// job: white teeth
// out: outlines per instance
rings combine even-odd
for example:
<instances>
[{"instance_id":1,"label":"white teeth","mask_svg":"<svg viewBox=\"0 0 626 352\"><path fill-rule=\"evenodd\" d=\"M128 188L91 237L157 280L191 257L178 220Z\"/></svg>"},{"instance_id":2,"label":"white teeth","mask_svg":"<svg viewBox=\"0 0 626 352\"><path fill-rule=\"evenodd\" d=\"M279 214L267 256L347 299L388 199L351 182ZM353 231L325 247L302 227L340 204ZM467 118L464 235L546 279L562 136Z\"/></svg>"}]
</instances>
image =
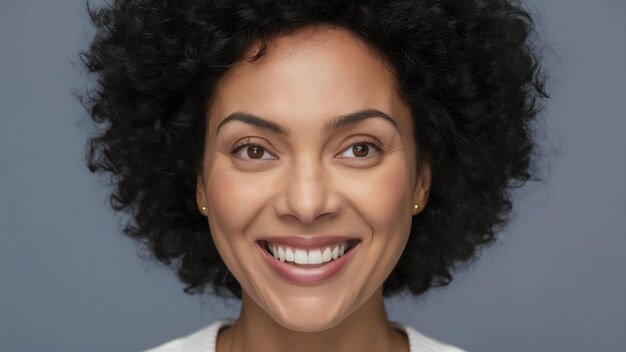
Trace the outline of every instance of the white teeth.
<instances>
[{"instance_id":1,"label":"white teeth","mask_svg":"<svg viewBox=\"0 0 626 352\"><path fill-rule=\"evenodd\" d=\"M295 251L295 257L294 259L295 263L300 264L308 264L309 262L307 252L303 250L297 249Z\"/></svg>"},{"instance_id":2,"label":"white teeth","mask_svg":"<svg viewBox=\"0 0 626 352\"><path fill-rule=\"evenodd\" d=\"M309 251L308 256L308 264L319 264L323 263L323 259L321 251L319 249L315 250Z\"/></svg>"},{"instance_id":3,"label":"white teeth","mask_svg":"<svg viewBox=\"0 0 626 352\"><path fill-rule=\"evenodd\" d=\"M339 247L337 246L333 248L332 251L331 255L333 259L337 259L339 256Z\"/></svg>"},{"instance_id":4,"label":"white teeth","mask_svg":"<svg viewBox=\"0 0 626 352\"><path fill-rule=\"evenodd\" d=\"M278 247L279 251L278 249L278 255L281 262L284 262L285 260L285 252L283 248L282 247Z\"/></svg>"},{"instance_id":5,"label":"white teeth","mask_svg":"<svg viewBox=\"0 0 626 352\"><path fill-rule=\"evenodd\" d=\"M329 262L331 259L331 251L330 247L326 247L323 252L322 257L323 262Z\"/></svg>"},{"instance_id":6,"label":"white teeth","mask_svg":"<svg viewBox=\"0 0 626 352\"><path fill-rule=\"evenodd\" d=\"M282 262L294 262L297 264L308 264L313 265L326 263L332 260L336 260L344 254L348 247L348 242L338 246L313 249L308 251L301 249L295 249L274 245L268 243L268 248L273 257Z\"/></svg>"},{"instance_id":7,"label":"white teeth","mask_svg":"<svg viewBox=\"0 0 626 352\"><path fill-rule=\"evenodd\" d=\"M293 262L294 260L295 255L293 250L289 248L288 247L285 251L285 257L286 261Z\"/></svg>"}]
</instances>

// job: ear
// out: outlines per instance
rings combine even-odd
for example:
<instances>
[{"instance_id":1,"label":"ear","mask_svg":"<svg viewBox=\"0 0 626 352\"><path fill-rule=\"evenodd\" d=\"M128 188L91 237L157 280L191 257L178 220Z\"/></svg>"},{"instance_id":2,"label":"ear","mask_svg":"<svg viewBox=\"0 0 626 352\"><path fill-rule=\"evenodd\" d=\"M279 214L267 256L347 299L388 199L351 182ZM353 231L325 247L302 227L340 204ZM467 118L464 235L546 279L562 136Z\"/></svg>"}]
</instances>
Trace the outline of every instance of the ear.
<instances>
[{"instance_id":1,"label":"ear","mask_svg":"<svg viewBox=\"0 0 626 352\"><path fill-rule=\"evenodd\" d=\"M196 200L197 206L199 210L202 214L206 216L207 215L206 211L202 210L203 207L206 207L207 202L206 201L206 191L204 179L202 172L199 172L197 176L196 193Z\"/></svg>"},{"instance_id":2,"label":"ear","mask_svg":"<svg viewBox=\"0 0 626 352\"><path fill-rule=\"evenodd\" d=\"M419 163L416 178L415 190L413 196L413 203L412 207L413 215L420 213L426 206L428 202L429 193L431 185L432 178L431 165L431 159L429 156L422 158ZM414 203L418 205L417 210L414 206Z\"/></svg>"}]
</instances>

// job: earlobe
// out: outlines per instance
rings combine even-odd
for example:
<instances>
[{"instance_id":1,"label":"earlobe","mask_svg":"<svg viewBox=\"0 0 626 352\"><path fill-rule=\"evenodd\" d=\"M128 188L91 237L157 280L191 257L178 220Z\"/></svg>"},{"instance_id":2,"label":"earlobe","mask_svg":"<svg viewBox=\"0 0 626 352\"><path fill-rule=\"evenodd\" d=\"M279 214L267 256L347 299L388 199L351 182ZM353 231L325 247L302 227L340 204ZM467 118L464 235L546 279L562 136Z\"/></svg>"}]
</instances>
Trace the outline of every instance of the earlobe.
<instances>
[{"instance_id":1,"label":"earlobe","mask_svg":"<svg viewBox=\"0 0 626 352\"><path fill-rule=\"evenodd\" d=\"M202 174L199 174L197 178L196 191L196 200L197 206L199 210L202 214L206 215L206 199L205 190L204 179Z\"/></svg>"},{"instance_id":2,"label":"earlobe","mask_svg":"<svg viewBox=\"0 0 626 352\"><path fill-rule=\"evenodd\" d=\"M428 198L431 185L432 175L431 170L430 159L428 161L421 163L416 179L415 191L413 197L413 214L415 215L421 212L426 206L428 202Z\"/></svg>"}]
</instances>

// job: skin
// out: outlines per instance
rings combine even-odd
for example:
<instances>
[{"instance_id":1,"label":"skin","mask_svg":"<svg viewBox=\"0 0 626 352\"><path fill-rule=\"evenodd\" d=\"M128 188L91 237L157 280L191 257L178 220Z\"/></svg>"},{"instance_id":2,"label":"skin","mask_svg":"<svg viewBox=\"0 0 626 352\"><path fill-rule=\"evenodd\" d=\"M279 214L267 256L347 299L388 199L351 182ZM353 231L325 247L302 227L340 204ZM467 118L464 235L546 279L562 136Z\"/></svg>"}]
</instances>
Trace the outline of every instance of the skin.
<instances>
[{"instance_id":1,"label":"skin","mask_svg":"<svg viewBox=\"0 0 626 352\"><path fill-rule=\"evenodd\" d=\"M197 203L207 217L214 241L222 258L243 289L241 314L234 325L220 332L217 343L217 351L379 351L383 350L408 351L407 337L390 326L383 306L382 285L400 257L408 239L412 216L426 206L431 179L427 155L417 155L410 110L399 94L390 68L371 48L346 30L320 25L273 38L266 55L254 62L243 61L227 72L218 83L207 112L206 140L202 169L197 181ZM306 286L287 282L266 264L256 242L260 237L323 233L356 237L361 240L350 260L337 275L319 284ZM377 109L392 118L398 127L382 118L370 118L322 133L321 129L327 120L366 109ZM290 131L287 136L236 120L225 123L218 131L218 125L233 112L246 112L278 124ZM242 141L256 145L233 151ZM376 148L370 141L380 143L381 151Z\"/></svg>"}]
</instances>

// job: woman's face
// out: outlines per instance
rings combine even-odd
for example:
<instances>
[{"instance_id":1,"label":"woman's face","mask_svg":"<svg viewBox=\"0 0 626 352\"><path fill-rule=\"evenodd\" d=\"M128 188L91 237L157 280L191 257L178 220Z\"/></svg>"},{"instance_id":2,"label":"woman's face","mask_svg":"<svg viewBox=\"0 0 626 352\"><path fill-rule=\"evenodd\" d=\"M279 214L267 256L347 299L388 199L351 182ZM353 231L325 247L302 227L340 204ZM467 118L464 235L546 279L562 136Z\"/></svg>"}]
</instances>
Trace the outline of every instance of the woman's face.
<instances>
[{"instance_id":1,"label":"woman's face","mask_svg":"<svg viewBox=\"0 0 626 352\"><path fill-rule=\"evenodd\" d=\"M244 303L256 304L281 326L298 331L320 331L336 326L382 288L383 283L400 257L408 238L412 215L417 213L412 204L425 205L430 179L428 162L417 171L416 151L409 108L398 95L390 69L365 44L345 30L321 27L316 30L310 28L274 39L266 55L256 62L241 64L233 68L219 81L207 113L206 145L202 171L198 178L197 199L199 207L206 206L206 213L214 241L222 258L243 289Z\"/></svg>"}]
</instances>

